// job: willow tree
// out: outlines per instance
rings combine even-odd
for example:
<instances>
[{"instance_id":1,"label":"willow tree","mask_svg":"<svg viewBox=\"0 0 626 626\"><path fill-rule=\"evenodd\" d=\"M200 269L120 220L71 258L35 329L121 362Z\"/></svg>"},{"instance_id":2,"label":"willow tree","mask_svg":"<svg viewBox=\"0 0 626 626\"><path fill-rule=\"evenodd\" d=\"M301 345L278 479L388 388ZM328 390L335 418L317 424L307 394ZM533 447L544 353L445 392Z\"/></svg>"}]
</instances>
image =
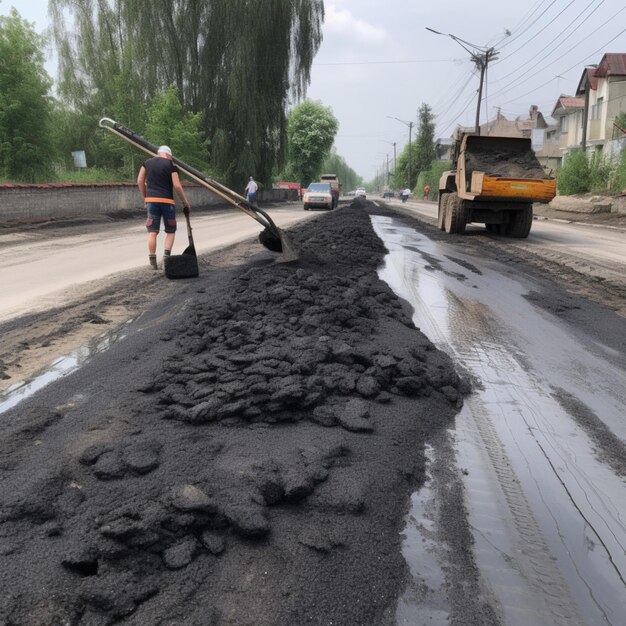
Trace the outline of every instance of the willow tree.
<instances>
[{"instance_id":1,"label":"willow tree","mask_svg":"<svg viewBox=\"0 0 626 626\"><path fill-rule=\"evenodd\" d=\"M202 114L204 130L210 142L210 162L213 169L234 184L241 184L250 174L267 183L274 165L283 163L286 150L286 109L289 102L302 98L309 82L311 64L321 42L321 26L324 14L323 0L149 0L49 0L61 65L63 93L77 106L99 107L102 113L114 113L125 123L131 126L133 111L141 112L154 96L170 86L175 86L187 111ZM66 27L68 15L74 22ZM141 119L134 126L141 129Z\"/></svg>"}]
</instances>

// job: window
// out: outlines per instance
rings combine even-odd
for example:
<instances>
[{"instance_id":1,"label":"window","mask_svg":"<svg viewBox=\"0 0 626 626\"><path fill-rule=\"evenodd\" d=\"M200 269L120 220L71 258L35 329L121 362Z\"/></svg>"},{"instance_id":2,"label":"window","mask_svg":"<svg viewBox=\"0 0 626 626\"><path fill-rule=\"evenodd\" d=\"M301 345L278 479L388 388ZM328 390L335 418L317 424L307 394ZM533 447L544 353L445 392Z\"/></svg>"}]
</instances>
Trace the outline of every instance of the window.
<instances>
[{"instance_id":1,"label":"window","mask_svg":"<svg viewBox=\"0 0 626 626\"><path fill-rule=\"evenodd\" d=\"M603 97L598 97L596 102L591 108L591 119L593 120L600 119L602 114Z\"/></svg>"},{"instance_id":2,"label":"window","mask_svg":"<svg viewBox=\"0 0 626 626\"><path fill-rule=\"evenodd\" d=\"M562 134L563 133L567 133L568 131L568 116L563 116L559 118L559 128Z\"/></svg>"}]
</instances>

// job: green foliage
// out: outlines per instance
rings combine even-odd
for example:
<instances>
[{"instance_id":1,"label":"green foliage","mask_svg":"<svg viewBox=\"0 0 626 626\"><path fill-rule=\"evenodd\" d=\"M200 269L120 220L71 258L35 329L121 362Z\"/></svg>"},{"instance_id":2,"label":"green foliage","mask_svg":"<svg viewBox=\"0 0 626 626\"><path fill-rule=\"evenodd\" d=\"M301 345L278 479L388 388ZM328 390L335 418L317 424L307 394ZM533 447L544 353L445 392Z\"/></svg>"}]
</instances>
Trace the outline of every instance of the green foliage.
<instances>
[{"instance_id":1,"label":"green foliage","mask_svg":"<svg viewBox=\"0 0 626 626\"><path fill-rule=\"evenodd\" d=\"M288 170L296 181L300 181L303 186L307 186L311 181L316 180L321 173L322 165L332 146L338 129L338 122L330 109L326 107L320 102L307 100L293 108L289 116L288 127Z\"/></svg>"},{"instance_id":2,"label":"green foliage","mask_svg":"<svg viewBox=\"0 0 626 626\"><path fill-rule=\"evenodd\" d=\"M75 109L95 118L107 115L145 136L145 112L155 95L172 86L176 88L184 110L202 114L202 129L211 142L210 166L233 186L239 186L252 174L261 182L270 183L272 171L284 164L287 142L286 108L290 100L296 101L302 97L310 79L311 64L321 42L321 27L324 14L324 0L266 0L255 2L247 0L153 0L148 4L132 0L49 0L62 73L60 93Z\"/></svg>"},{"instance_id":3,"label":"green foliage","mask_svg":"<svg viewBox=\"0 0 626 626\"><path fill-rule=\"evenodd\" d=\"M396 189L406 188L408 181L409 147L409 144L406 144L396 158L396 168L391 179L390 186ZM413 163L415 156L415 142L412 142L411 160L411 164ZM412 174L411 178L414 178L414 171L412 166Z\"/></svg>"},{"instance_id":4,"label":"green foliage","mask_svg":"<svg viewBox=\"0 0 626 626\"><path fill-rule=\"evenodd\" d=\"M621 112L616 116L615 120L615 124L624 132L626 132L626 112Z\"/></svg>"},{"instance_id":5,"label":"green foliage","mask_svg":"<svg viewBox=\"0 0 626 626\"><path fill-rule=\"evenodd\" d=\"M438 198L438 191L439 181L443 173L451 169L452 165L452 161L441 161L435 160L431 162L429 169L421 171L418 178L414 192L417 197L423 197L423 190L426 184L430 185L429 199L433 200Z\"/></svg>"},{"instance_id":6,"label":"green foliage","mask_svg":"<svg viewBox=\"0 0 626 626\"><path fill-rule=\"evenodd\" d=\"M626 145L621 152L619 161L613 174L611 188L612 191L619 193L626 191Z\"/></svg>"},{"instance_id":7,"label":"green foliage","mask_svg":"<svg viewBox=\"0 0 626 626\"><path fill-rule=\"evenodd\" d=\"M434 141L435 127L434 116L431 108L427 103L423 103L418 110L418 131L416 140L414 166L415 170L415 179L417 179L418 174L430 168L435 158L435 145Z\"/></svg>"},{"instance_id":8,"label":"green foliage","mask_svg":"<svg viewBox=\"0 0 626 626\"><path fill-rule=\"evenodd\" d=\"M321 168L321 173L333 173L337 175L344 191L352 190L363 185L362 179L353 169L349 167L344 158L336 153L333 147L330 154L325 158Z\"/></svg>"},{"instance_id":9,"label":"green foliage","mask_svg":"<svg viewBox=\"0 0 626 626\"><path fill-rule=\"evenodd\" d=\"M208 169L208 157L207 142L204 138L201 130L202 114L194 114L184 110L175 87L171 87L162 94L155 97L148 111L145 138L157 145L167 144L172 149L174 156L205 173Z\"/></svg>"},{"instance_id":10,"label":"green foliage","mask_svg":"<svg viewBox=\"0 0 626 626\"><path fill-rule=\"evenodd\" d=\"M407 187L414 188L420 172L428 169L435 158L435 149L434 138L435 128L434 115L430 106L424 102L417 111L418 119L416 139L412 139L411 143L404 146L397 159L396 170L390 184L395 188L403 188Z\"/></svg>"},{"instance_id":11,"label":"green foliage","mask_svg":"<svg viewBox=\"0 0 626 626\"><path fill-rule=\"evenodd\" d=\"M0 16L0 176L17 181L32 182L51 170L52 145L50 135L51 101L48 92L52 83L44 68L43 39L37 35L30 24L21 18L16 10L12 9L9 16Z\"/></svg>"},{"instance_id":12,"label":"green foliage","mask_svg":"<svg viewBox=\"0 0 626 626\"><path fill-rule=\"evenodd\" d=\"M557 172L557 184L558 190L561 195L570 195L580 193L589 192L591 185L591 175L589 163L586 154L583 150L575 150L566 155L563 165Z\"/></svg>"},{"instance_id":13,"label":"green foliage","mask_svg":"<svg viewBox=\"0 0 626 626\"><path fill-rule=\"evenodd\" d=\"M135 176L131 179L119 170L109 170L93 167L78 170L69 168L61 170L55 175L55 182L64 183L100 183L123 182L134 182Z\"/></svg>"},{"instance_id":14,"label":"green foliage","mask_svg":"<svg viewBox=\"0 0 626 626\"><path fill-rule=\"evenodd\" d=\"M613 176L615 165L610 158L606 157L600 153L594 153L589 163L589 190L594 193L606 193L609 189L610 181Z\"/></svg>"}]
</instances>

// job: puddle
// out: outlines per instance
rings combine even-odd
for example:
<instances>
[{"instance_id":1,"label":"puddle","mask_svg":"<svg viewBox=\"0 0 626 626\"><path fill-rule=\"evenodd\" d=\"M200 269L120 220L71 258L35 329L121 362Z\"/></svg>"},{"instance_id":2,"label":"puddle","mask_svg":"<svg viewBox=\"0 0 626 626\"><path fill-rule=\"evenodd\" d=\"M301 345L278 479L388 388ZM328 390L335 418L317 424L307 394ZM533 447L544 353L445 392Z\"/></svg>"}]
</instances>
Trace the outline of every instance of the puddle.
<instances>
[{"instance_id":1,"label":"puddle","mask_svg":"<svg viewBox=\"0 0 626 626\"><path fill-rule=\"evenodd\" d=\"M117 328L94 338L87 343L68 355L58 358L45 371L28 381L20 382L13 385L5 392L0 395L0 414L12 409L24 400L32 396L38 391L44 388L51 383L75 371L86 363L97 354L104 352L117 342L125 337L127 328L136 318L132 318Z\"/></svg>"},{"instance_id":2,"label":"puddle","mask_svg":"<svg viewBox=\"0 0 626 626\"><path fill-rule=\"evenodd\" d=\"M457 419L457 464L468 474L465 483L469 520L475 540L475 557L486 585L499 605L507 624L622 624L626 609L626 511L626 483L598 460L592 440L551 394L555 388L565 389L602 419L617 436L626 439L625 409L626 375L599 346L574 337L549 313L536 309L524 296L530 288L503 275L487 262L462 255L453 246L437 243L389 218L372 217L374 228L390 251L379 276L414 307L414 323L437 345L481 381L484 388L471 395ZM480 266L480 273L469 270Z\"/></svg>"},{"instance_id":3,"label":"puddle","mask_svg":"<svg viewBox=\"0 0 626 626\"><path fill-rule=\"evenodd\" d=\"M433 491L432 484L433 479L431 469L435 453L433 446L426 446L425 452L427 460L425 484L419 491L412 494L410 508L403 534L402 552L413 578L412 582L399 599L396 614L396 626L415 626L419 623L438 624L448 624L449 607L445 584L445 576L437 554L440 548L436 535L437 499Z\"/></svg>"}]
</instances>

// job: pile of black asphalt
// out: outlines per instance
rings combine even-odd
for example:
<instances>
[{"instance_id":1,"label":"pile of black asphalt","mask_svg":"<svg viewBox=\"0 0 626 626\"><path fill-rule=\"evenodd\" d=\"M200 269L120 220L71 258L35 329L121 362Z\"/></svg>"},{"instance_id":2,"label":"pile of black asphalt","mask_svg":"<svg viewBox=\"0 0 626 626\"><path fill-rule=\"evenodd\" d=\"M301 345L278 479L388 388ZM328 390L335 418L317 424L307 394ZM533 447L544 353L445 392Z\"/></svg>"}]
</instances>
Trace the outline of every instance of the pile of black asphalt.
<instances>
[{"instance_id":1,"label":"pile of black asphalt","mask_svg":"<svg viewBox=\"0 0 626 626\"><path fill-rule=\"evenodd\" d=\"M130 624L141 625L391 625L409 573L400 550L410 494L424 482L425 445L435 433L451 426L467 389L451 361L412 324L410 311L376 275L387 251L372 230L366 203L358 200L289 231L301 255L298 261L280 262L267 251L240 267L204 272L198 280L181 282L180 297L160 302L129 327L127 337L67 378L60 380L2 415L0 446L0 624L29 626Z\"/></svg>"}]
</instances>

